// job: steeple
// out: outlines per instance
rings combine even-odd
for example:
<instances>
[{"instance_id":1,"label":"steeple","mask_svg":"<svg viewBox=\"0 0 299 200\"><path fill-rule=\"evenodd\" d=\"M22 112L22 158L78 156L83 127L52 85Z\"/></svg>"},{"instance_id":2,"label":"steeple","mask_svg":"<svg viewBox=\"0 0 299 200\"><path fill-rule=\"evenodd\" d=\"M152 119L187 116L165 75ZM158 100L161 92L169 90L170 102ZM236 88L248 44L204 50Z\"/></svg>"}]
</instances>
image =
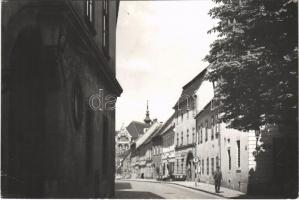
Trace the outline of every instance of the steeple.
<instances>
[{"instance_id":1,"label":"steeple","mask_svg":"<svg viewBox=\"0 0 299 200\"><path fill-rule=\"evenodd\" d=\"M151 122L151 120L149 116L148 102L148 99L147 101L147 105L146 116L144 120L144 121L146 124L150 124Z\"/></svg>"}]
</instances>

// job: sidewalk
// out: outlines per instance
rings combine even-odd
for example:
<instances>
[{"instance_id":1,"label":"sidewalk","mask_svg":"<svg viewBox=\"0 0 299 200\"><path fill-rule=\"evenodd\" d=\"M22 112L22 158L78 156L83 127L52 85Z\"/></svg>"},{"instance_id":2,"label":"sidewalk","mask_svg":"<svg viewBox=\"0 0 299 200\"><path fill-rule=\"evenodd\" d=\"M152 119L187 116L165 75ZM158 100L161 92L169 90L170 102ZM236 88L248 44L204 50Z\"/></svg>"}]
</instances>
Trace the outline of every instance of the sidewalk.
<instances>
[{"instance_id":1,"label":"sidewalk","mask_svg":"<svg viewBox=\"0 0 299 200\"><path fill-rule=\"evenodd\" d=\"M158 181L154 179L124 179L127 180L132 181L151 182L161 183L178 185L181 186L188 188L193 189L204 192L208 193L224 198L243 198L241 197L246 195L246 194L239 191L233 190L227 188L221 187L220 192L221 193L215 193L215 190L214 185L209 184L205 183L197 183L197 185L196 187L194 182L184 181Z\"/></svg>"}]
</instances>

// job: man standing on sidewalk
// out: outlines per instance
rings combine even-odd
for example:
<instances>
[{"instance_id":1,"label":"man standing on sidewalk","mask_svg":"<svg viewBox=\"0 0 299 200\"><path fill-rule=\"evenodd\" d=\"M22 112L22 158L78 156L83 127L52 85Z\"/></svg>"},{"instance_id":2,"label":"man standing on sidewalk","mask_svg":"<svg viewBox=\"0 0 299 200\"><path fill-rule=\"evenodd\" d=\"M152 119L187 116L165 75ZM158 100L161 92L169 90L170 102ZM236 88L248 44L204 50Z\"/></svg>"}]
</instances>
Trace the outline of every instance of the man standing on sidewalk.
<instances>
[{"instance_id":1,"label":"man standing on sidewalk","mask_svg":"<svg viewBox=\"0 0 299 200\"><path fill-rule=\"evenodd\" d=\"M221 167L217 166L217 169L214 175L215 190L216 193L219 193L220 192L220 188L222 177L222 171L221 173L220 168Z\"/></svg>"}]
</instances>

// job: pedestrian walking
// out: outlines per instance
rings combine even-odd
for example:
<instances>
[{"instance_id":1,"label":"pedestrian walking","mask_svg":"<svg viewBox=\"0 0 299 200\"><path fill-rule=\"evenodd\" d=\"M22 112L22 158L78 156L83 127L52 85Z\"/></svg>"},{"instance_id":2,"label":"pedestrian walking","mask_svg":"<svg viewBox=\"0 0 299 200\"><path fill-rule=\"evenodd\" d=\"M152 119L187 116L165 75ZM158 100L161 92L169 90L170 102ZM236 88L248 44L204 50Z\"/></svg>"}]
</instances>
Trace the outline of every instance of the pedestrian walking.
<instances>
[{"instance_id":1,"label":"pedestrian walking","mask_svg":"<svg viewBox=\"0 0 299 200\"><path fill-rule=\"evenodd\" d=\"M220 188L222 177L222 171L221 173L220 168L221 167L217 166L217 169L214 175L215 192L218 193L220 192Z\"/></svg>"}]
</instances>

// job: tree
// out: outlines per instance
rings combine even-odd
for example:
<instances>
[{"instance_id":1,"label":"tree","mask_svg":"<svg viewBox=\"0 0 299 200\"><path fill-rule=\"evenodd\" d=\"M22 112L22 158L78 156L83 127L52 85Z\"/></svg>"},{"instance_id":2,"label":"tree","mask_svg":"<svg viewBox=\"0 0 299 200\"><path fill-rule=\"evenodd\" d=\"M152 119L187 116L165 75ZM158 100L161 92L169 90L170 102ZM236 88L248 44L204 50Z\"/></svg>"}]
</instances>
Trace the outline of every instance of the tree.
<instances>
[{"instance_id":1,"label":"tree","mask_svg":"<svg viewBox=\"0 0 299 200\"><path fill-rule=\"evenodd\" d=\"M217 81L215 99L222 103L221 110L223 114L220 119L228 124L228 127L246 131L251 130L259 130L261 126L274 123L282 127L291 127L295 128L294 134L297 134L298 85L298 44L297 33L298 25L297 0L213 0L219 5L211 9L209 13L212 18L220 19L217 26L211 29L210 32L218 32L218 39L211 44L210 53L204 59L210 63L208 70L207 79L216 83Z\"/></svg>"}]
</instances>

